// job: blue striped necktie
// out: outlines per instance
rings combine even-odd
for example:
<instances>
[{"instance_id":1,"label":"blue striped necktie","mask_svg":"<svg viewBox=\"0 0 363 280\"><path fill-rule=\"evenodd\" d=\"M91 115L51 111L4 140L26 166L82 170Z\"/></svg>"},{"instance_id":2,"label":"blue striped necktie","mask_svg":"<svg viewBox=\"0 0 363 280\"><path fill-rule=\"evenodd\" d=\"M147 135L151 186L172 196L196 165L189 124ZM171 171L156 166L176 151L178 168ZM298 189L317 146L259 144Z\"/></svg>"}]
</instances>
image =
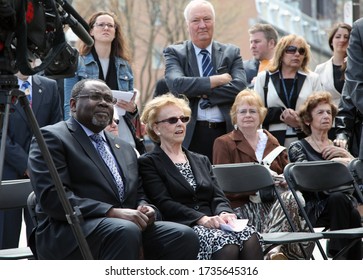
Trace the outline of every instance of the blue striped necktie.
<instances>
[{"instance_id":1,"label":"blue striped necktie","mask_svg":"<svg viewBox=\"0 0 363 280\"><path fill-rule=\"evenodd\" d=\"M105 143L101 135L97 134L94 134L89 137L96 143L96 145L97 149L104 162L105 162L110 171L113 176L116 183L119 195L120 200L122 201L124 196L124 186L122 178L119 172L114 159L110 153L105 147Z\"/></svg>"},{"instance_id":2,"label":"blue striped necktie","mask_svg":"<svg viewBox=\"0 0 363 280\"><path fill-rule=\"evenodd\" d=\"M201 55L202 53L202 65L203 77L207 77L215 74L215 73L210 56L209 50L203 49L200 52ZM209 99L205 98L204 97L200 104L200 108L203 109L209 108L211 105Z\"/></svg>"},{"instance_id":3,"label":"blue striped necktie","mask_svg":"<svg viewBox=\"0 0 363 280\"><path fill-rule=\"evenodd\" d=\"M204 49L203 48L200 52L203 56L202 61L202 65L203 77L207 77L213 75L214 75L214 70L211 59L210 60L210 55L208 50Z\"/></svg>"},{"instance_id":4,"label":"blue striped necktie","mask_svg":"<svg viewBox=\"0 0 363 280\"><path fill-rule=\"evenodd\" d=\"M30 83L28 81L24 81L22 84L20 89L24 92L28 99L31 107L32 104L32 98L30 88Z\"/></svg>"}]
</instances>

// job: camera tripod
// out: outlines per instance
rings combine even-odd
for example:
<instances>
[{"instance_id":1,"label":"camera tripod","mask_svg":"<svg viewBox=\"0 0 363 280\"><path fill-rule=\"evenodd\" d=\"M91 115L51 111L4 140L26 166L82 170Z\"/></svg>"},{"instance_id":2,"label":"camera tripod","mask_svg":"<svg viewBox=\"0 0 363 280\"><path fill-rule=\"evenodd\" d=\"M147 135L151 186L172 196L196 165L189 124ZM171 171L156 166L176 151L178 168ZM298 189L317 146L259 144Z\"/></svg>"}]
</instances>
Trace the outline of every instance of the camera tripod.
<instances>
[{"instance_id":1,"label":"camera tripod","mask_svg":"<svg viewBox=\"0 0 363 280\"><path fill-rule=\"evenodd\" d=\"M0 154L0 187L1 185L4 162L7 133L9 120L9 116L11 112L11 105L19 101L26 115L32 130L48 168L58 194L60 200L65 211L67 220L71 227L79 245L79 247L84 258L89 260L93 259L90 249L81 229L80 224L82 217L81 213L78 207L76 206L72 208L71 204L67 198L61 181L52 158L40 130L39 126L31 108L30 107L28 99L23 92L18 89L18 81L16 75L0 75L0 127L2 131L1 137Z\"/></svg>"}]
</instances>

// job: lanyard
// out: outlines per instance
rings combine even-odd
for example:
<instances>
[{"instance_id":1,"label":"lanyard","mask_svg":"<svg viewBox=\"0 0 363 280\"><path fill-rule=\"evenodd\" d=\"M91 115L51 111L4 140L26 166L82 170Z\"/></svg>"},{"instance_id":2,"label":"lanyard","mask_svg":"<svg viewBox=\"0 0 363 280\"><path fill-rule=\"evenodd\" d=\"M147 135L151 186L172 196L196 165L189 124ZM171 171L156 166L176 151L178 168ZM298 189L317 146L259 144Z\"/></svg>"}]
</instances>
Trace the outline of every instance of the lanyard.
<instances>
[{"instance_id":1,"label":"lanyard","mask_svg":"<svg viewBox=\"0 0 363 280\"><path fill-rule=\"evenodd\" d=\"M291 108L291 101L295 86L295 83L297 79L297 72L296 74L293 81L293 85L291 89L289 94L287 94L287 91L286 87L285 82L282 76L281 72L280 70L279 75L280 79L282 83L284 95L287 102L288 108Z\"/></svg>"}]
</instances>

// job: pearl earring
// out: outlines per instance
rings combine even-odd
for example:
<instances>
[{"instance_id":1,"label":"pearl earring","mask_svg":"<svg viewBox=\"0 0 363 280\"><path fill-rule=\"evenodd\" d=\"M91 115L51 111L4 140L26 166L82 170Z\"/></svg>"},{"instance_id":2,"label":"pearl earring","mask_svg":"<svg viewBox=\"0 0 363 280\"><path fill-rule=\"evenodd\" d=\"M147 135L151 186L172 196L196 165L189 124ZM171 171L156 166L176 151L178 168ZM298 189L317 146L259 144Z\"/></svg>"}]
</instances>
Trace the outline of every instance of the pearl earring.
<instances>
[{"instance_id":1,"label":"pearl earring","mask_svg":"<svg viewBox=\"0 0 363 280\"><path fill-rule=\"evenodd\" d=\"M155 133L159 136L162 134L159 132Z\"/></svg>"}]
</instances>

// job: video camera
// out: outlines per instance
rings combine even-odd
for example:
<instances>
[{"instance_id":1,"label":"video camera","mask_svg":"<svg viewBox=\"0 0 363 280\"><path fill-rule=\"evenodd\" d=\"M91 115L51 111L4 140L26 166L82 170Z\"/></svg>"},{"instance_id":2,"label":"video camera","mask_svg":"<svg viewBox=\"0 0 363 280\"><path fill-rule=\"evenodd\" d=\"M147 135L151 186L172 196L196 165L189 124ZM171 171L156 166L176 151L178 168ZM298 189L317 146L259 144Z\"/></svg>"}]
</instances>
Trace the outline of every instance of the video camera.
<instances>
[{"instance_id":1,"label":"video camera","mask_svg":"<svg viewBox=\"0 0 363 280\"><path fill-rule=\"evenodd\" d=\"M62 78L74 76L78 61L78 51L70 46L65 39L65 35L63 30L65 25L69 26L77 36L89 46L93 46L93 38L88 34L89 29L88 25L66 0L0 0L0 75L9 75L14 74L19 71L26 75L32 75L39 72L44 71L44 75L54 78ZM30 62L37 58L41 61L40 65L33 68Z\"/></svg>"}]
</instances>

